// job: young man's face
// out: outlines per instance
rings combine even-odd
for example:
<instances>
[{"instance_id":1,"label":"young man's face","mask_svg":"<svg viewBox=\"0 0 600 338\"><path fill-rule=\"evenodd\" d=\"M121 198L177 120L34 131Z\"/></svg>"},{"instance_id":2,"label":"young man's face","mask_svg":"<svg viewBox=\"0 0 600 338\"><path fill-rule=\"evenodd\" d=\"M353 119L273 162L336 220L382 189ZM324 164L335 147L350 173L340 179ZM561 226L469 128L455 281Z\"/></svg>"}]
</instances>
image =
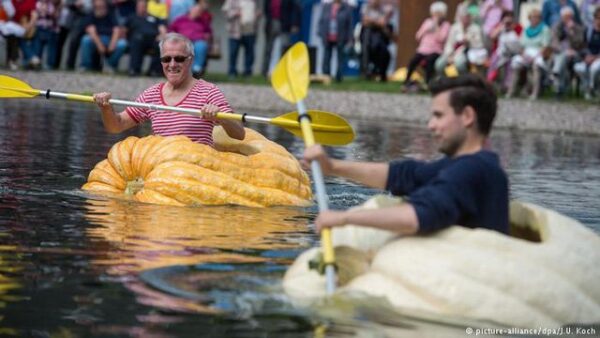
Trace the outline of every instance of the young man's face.
<instances>
[{"instance_id":1,"label":"young man's face","mask_svg":"<svg viewBox=\"0 0 600 338\"><path fill-rule=\"evenodd\" d=\"M463 114L456 114L451 106L449 101L450 93L448 90L433 97L431 107L432 115L428 123L428 127L431 131L434 139L438 146L439 151L450 157L454 156L464 143L467 136L467 129L465 123Z\"/></svg>"}]
</instances>

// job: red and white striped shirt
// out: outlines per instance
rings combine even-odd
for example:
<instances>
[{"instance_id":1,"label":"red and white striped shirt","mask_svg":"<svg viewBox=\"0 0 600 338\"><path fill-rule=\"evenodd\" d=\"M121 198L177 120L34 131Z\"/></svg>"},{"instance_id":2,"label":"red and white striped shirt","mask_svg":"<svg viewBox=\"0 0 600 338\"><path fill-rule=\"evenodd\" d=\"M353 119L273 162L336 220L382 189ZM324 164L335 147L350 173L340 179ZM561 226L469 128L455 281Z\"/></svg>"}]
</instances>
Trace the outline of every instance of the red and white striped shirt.
<instances>
[{"instance_id":1,"label":"red and white striped shirt","mask_svg":"<svg viewBox=\"0 0 600 338\"><path fill-rule=\"evenodd\" d=\"M133 120L138 124L147 120L151 121L153 133L162 136L184 135L188 137L193 141L202 144L213 145L212 132L215 122L203 119L199 117L182 113L144 108L132 107L127 107L126 111ZM212 104L218 106L221 112L229 113L233 111L222 93L216 85L199 79L190 91L179 103L173 106L185 108L200 109L206 104ZM164 83L159 83L145 90L136 100L138 102L160 105L167 105L164 100L162 92Z\"/></svg>"}]
</instances>

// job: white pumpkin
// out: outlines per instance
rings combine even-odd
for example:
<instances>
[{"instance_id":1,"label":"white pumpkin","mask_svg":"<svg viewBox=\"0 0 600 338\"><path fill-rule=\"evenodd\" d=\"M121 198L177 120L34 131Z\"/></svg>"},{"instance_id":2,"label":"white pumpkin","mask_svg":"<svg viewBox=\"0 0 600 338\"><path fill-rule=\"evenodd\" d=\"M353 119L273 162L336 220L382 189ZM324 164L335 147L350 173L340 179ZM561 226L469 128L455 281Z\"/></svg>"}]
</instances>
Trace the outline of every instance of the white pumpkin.
<instances>
[{"instance_id":1,"label":"white pumpkin","mask_svg":"<svg viewBox=\"0 0 600 338\"><path fill-rule=\"evenodd\" d=\"M398 237L393 233L350 225L332 230L332 237L336 246L345 245L362 251L366 259L371 260L369 268L338 289L339 293L364 293L374 296L383 296L394 306L450 316L467 317L521 327L556 327L570 323L600 323L600 238L592 231L573 219L532 204L513 202L511 206L511 234L526 234L535 241L506 236L495 231L454 226L427 236ZM325 278L314 270L308 269L308 263L320 252L316 247L302 254L287 271L284 280L284 288L293 300L306 304L325 296ZM365 203L367 208L387 206L401 201L379 196ZM338 268L342 270L349 260L340 257Z\"/></svg>"}]
</instances>

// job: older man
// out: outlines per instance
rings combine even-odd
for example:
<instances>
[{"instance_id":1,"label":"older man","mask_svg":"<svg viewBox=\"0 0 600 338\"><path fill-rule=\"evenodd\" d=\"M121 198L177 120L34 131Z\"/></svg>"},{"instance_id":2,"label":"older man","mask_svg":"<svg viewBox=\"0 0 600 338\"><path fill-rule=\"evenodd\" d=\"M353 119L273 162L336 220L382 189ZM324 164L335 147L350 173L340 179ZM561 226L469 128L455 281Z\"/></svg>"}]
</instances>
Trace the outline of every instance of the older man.
<instances>
[{"instance_id":1,"label":"older man","mask_svg":"<svg viewBox=\"0 0 600 338\"><path fill-rule=\"evenodd\" d=\"M194 48L192 42L183 35L176 33L168 33L160 42L159 46L163 71L167 81L154 85L146 90L138 97L136 101L150 104L174 106L183 108L200 109L202 117L191 116L175 112L133 107L129 107L119 113L115 113L112 106L109 102L111 94L107 92L99 93L94 95L95 101L101 109L104 125L107 131L113 133L118 133L131 128L147 120L151 121L154 134L164 136L185 135L195 142L209 145L213 145L212 131L215 124L220 123L230 138L243 139L245 135L243 126L238 121L223 120L218 122L215 118L217 112L232 112L231 107L220 90L215 85L203 80L197 80L193 77L191 72L194 55Z\"/></svg>"},{"instance_id":2,"label":"older man","mask_svg":"<svg viewBox=\"0 0 600 338\"><path fill-rule=\"evenodd\" d=\"M552 28L552 40L551 44L554 51L554 62L552 70L554 86L555 91L557 95L563 95L567 88L573 68L574 64L581 60L581 56L585 47L584 27L575 21L573 10L569 7L565 6L560 10L560 20Z\"/></svg>"}]
</instances>

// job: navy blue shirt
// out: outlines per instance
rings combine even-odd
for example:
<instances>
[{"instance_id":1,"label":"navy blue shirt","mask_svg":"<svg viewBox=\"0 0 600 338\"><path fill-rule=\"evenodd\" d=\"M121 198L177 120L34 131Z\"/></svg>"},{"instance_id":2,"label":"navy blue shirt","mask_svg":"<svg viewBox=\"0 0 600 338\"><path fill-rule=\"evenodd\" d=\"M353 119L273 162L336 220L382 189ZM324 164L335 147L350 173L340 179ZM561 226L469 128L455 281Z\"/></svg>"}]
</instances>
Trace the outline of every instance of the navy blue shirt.
<instances>
[{"instance_id":1,"label":"navy blue shirt","mask_svg":"<svg viewBox=\"0 0 600 338\"><path fill-rule=\"evenodd\" d=\"M117 20L113 13L109 11L108 15L101 17L97 17L92 13L85 18L85 22L84 26L87 27L92 25L95 26L98 35L112 36L113 29L118 26Z\"/></svg>"},{"instance_id":2,"label":"navy blue shirt","mask_svg":"<svg viewBox=\"0 0 600 338\"><path fill-rule=\"evenodd\" d=\"M411 160L390 162L386 187L393 195L407 195L410 203L415 209L419 222L419 233L424 233L444 228L453 225L460 225L472 228L480 227L495 230L507 234L509 227L508 211L509 197L507 176L500 165L498 156L492 152L483 150L476 153L461 156L454 158L445 157L439 160L427 163Z\"/></svg>"}]
</instances>

